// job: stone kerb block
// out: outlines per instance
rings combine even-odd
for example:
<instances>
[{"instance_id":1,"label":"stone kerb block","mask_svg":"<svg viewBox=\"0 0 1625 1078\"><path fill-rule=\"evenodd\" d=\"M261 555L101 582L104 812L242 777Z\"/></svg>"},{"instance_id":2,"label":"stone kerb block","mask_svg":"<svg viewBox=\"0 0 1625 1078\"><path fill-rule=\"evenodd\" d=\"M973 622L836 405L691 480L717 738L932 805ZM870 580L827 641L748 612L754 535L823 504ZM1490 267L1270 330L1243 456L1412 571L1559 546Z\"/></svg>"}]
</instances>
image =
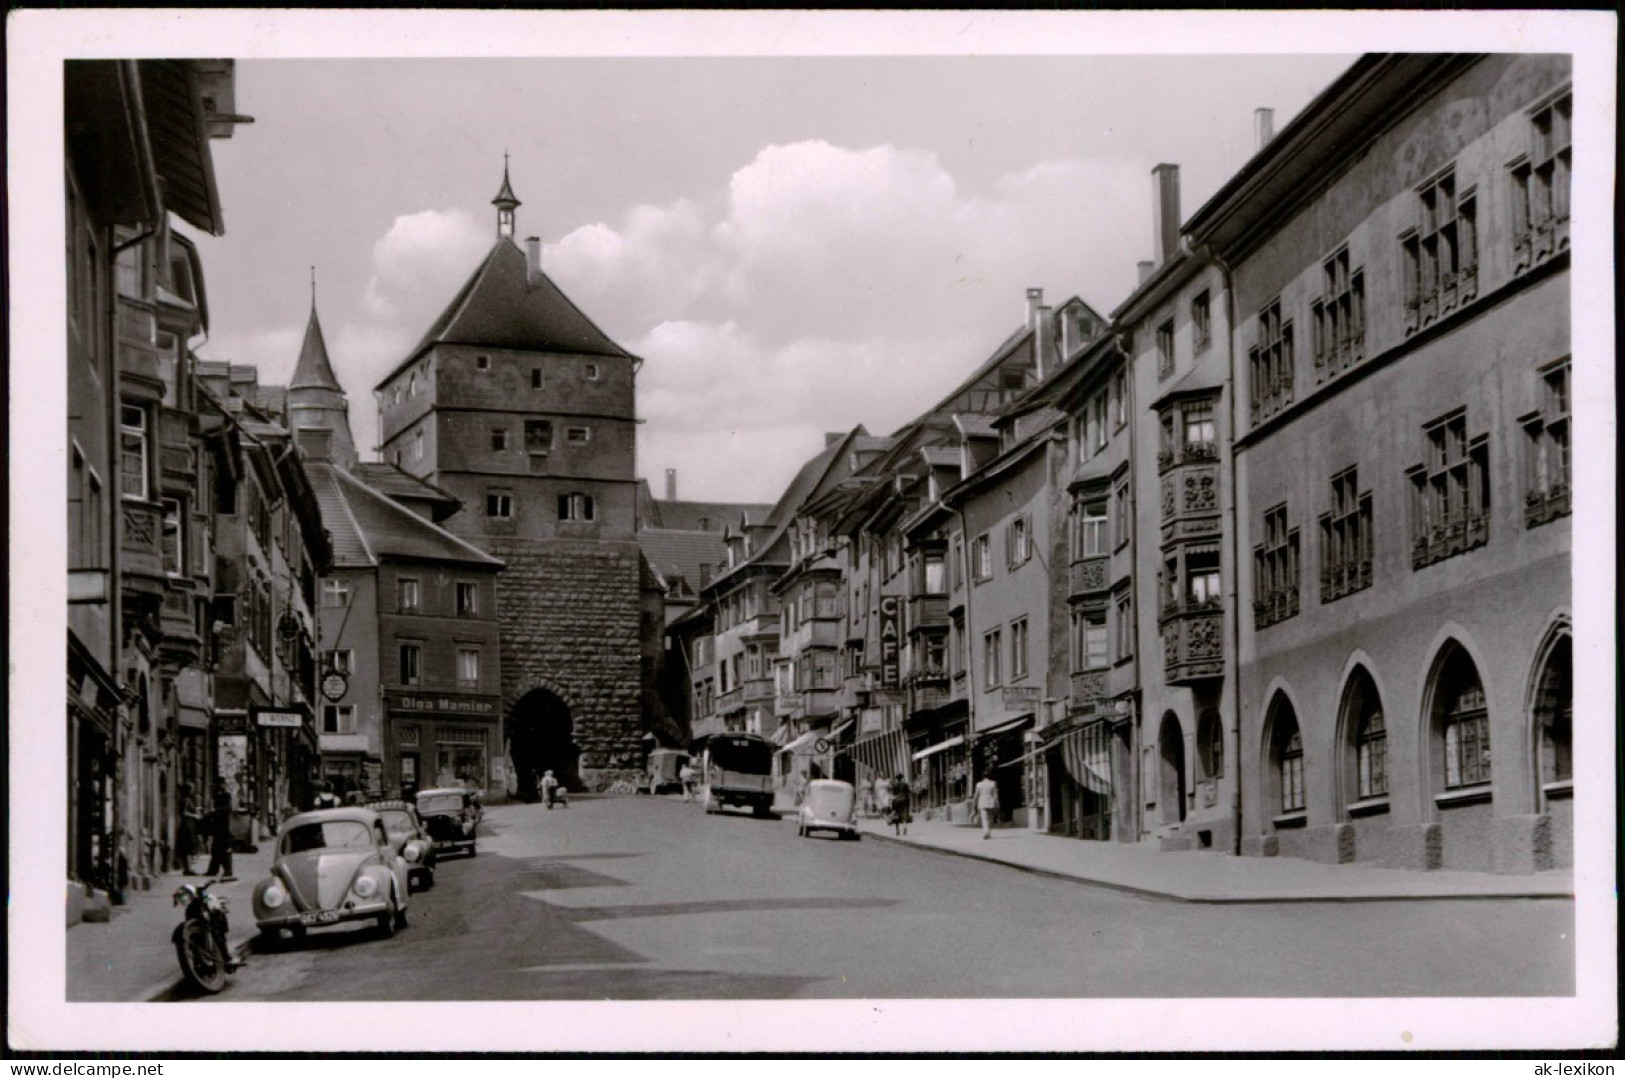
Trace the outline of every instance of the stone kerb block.
<instances>
[{"instance_id":1,"label":"stone kerb block","mask_svg":"<svg viewBox=\"0 0 1625 1078\"><path fill-rule=\"evenodd\" d=\"M1241 855L1247 857L1274 857L1279 855L1279 840L1277 835L1261 835L1244 836L1241 843Z\"/></svg>"},{"instance_id":2,"label":"stone kerb block","mask_svg":"<svg viewBox=\"0 0 1625 1078\"><path fill-rule=\"evenodd\" d=\"M1383 848L1376 860L1380 864L1390 867L1414 870L1433 870L1441 868L1443 863L1443 830L1439 823L1392 826L1385 832Z\"/></svg>"}]
</instances>

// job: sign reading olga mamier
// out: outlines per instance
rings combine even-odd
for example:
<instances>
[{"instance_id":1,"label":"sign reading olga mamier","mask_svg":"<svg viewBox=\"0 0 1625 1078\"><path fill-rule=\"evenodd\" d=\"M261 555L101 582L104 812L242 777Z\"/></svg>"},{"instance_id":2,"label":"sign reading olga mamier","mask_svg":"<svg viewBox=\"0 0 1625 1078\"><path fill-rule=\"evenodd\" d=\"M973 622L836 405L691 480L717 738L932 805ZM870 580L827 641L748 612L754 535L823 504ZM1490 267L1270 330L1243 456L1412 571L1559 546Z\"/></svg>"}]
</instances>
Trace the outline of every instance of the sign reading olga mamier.
<instances>
[{"instance_id":1,"label":"sign reading olga mamier","mask_svg":"<svg viewBox=\"0 0 1625 1078\"><path fill-rule=\"evenodd\" d=\"M385 691L386 705L391 712L407 714L455 715L496 719L498 712L498 702L496 696L452 694L428 694Z\"/></svg>"}]
</instances>

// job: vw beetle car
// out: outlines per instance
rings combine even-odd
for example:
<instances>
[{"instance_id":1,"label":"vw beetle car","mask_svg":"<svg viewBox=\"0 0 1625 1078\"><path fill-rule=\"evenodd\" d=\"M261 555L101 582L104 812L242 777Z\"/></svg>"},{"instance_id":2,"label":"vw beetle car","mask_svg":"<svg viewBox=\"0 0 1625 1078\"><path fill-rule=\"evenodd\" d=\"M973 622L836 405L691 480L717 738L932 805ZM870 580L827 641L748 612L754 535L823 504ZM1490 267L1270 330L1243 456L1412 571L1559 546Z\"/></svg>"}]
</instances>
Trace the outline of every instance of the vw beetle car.
<instances>
[{"instance_id":1,"label":"vw beetle car","mask_svg":"<svg viewBox=\"0 0 1625 1078\"><path fill-rule=\"evenodd\" d=\"M818 830L833 831L839 838L857 840L861 837L856 821L856 795L854 787L849 783L841 780L815 779L808 783L798 810L798 835L805 837Z\"/></svg>"},{"instance_id":2,"label":"vw beetle car","mask_svg":"<svg viewBox=\"0 0 1625 1078\"><path fill-rule=\"evenodd\" d=\"M371 919L386 938L405 926L409 891L406 861L396 854L382 818L370 809L357 806L313 811L296 815L283 823L270 876L255 885L252 908L262 937L275 942L283 931L300 940L308 929Z\"/></svg>"},{"instance_id":3,"label":"vw beetle car","mask_svg":"<svg viewBox=\"0 0 1625 1078\"><path fill-rule=\"evenodd\" d=\"M442 856L450 852L461 851L472 857L477 853L475 833L477 822L470 791L460 788L437 788L420 791L416 799L417 812L432 839L437 856Z\"/></svg>"},{"instance_id":4,"label":"vw beetle car","mask_svg":"<svg viewBox=\"0 0 1625 1078\"><path fill-rule=\"evenodd\" d=\"M380 816L397 855L407 862L409 884L416 890L428 890L434 885L436 856L433 841L410 803L399 800L383 800L367 805Z\"/></svg>"}]
</instances>

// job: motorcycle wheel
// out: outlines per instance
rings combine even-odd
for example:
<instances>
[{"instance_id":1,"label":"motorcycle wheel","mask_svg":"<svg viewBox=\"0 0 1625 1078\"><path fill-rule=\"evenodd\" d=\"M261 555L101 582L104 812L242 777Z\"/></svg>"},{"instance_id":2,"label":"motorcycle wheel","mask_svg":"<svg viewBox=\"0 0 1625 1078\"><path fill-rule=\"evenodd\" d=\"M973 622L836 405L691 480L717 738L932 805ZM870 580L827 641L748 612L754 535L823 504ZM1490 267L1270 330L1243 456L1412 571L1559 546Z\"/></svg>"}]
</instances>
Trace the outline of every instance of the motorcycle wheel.
<instances>
[{"instance_id":1,"label":"motorcycle wheel","mask_svg":"<svg viewBox=\"0 0 1625 1078\"><path fill-rule=\"evenodd\" d=\"M201 921L189 920L183 924L180 938L176 941L177 957L184 976L198 989L209 994L219 993L226 985L225 956L220 953L212 932Z\"/></svg>"}]
</instances>

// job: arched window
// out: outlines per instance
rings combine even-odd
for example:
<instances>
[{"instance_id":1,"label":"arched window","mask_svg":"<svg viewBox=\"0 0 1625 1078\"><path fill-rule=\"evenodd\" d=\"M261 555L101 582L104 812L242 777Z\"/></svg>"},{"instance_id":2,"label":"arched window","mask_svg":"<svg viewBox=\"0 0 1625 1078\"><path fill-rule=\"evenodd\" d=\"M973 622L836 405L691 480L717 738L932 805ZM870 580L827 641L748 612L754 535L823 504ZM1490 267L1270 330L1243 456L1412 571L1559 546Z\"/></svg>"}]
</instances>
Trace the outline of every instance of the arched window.
<instances>
[{"instance_id":1,"label":"arched window","mask_svg":"<svg viewBox=\"0 0 1625 1078\"><path fill-rule=\"evenodd\" d=\"M1357 795L1362 800L1385 797L1388 792L1386 762L1386 734L1383 716L1380 711L1373 710L1360 716L1356 734L1356 753Z\"/></svg>"},{"instance_id":2,"label":"arched window","mask_svg":"<svg viewBox=\"0 0 1625 1078\"><path fill-rule=\"evenodd\" d=\"M1207 708L1201 714L1198 723L1197 748L1203 781L1213 781L1223 776L1223 734L1218 713L1215 709Z\"/></svg>"},{"instance_id":3,"label":"arched window","mask_svg":"<svg viewBox=\"0 0 1625 1078\"><path fill-rule=\"evenodd\" d=\"M1485 694L1474 664L1464 651L1456 649L1446 661L1440 675L1436 715L1442 727L1444 758L1444 784L1447 791L1488 784L1491 778L1491 751Z\"/></svg>"},{"instance_id":4,"label":"arched window","mask_svg":"<svg viewBox=\"0 0 1625 1078\"><path fill-rule=\"evenodd\" d=\"M1281 793L1281 809L1283 813L1301 811L1305 808L1303 761L1303 752L1300 733L1295 728L1282 745L1280 753Z\"/></svg>"},{"instance_id":5,"label":"arched window","mask_svg":"<svg viewBox=\"0 0 1625 1078\"><path fill-rule=\"evenodd\" d=\"M1572 651L1570 639L1565 635L1551 650L1541 675L1535 705L1535 718L1539 735L1540 780L1543 786L1572 781Z\"/></svg>"},{"instance_id":6,"label":"arched window","mask_svg":"<svg viewBox=\"0 0 1625 1078\"><path fill-rule=\"evenodd\" d=\"M1270 725L1270 778L1273 789L1269 801L1277 805L1277 812L1283 815L1301 813L1306 808L1304 755L1298 722L1293 707L1283 695L1276 698Z\"/></svg>"}]
</instances>

